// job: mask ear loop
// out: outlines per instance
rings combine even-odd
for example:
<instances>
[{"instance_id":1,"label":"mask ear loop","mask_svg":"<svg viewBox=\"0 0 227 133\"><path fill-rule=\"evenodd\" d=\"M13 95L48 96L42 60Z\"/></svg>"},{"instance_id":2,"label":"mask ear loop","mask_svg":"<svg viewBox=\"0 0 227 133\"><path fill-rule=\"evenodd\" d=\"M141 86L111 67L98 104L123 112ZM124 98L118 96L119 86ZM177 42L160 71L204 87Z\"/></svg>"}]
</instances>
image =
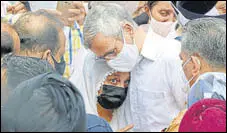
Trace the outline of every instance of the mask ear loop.
<instances>
[{"instance_id":1,"label":"mask ear loop","mask_svg":"<svg viewBox=\"0 0 227 133\"><path fill-rule=\"evenodd\" d=\"M197 57L196 60L197 58L197 62L200 66L200 70L201 68L201 63L199 59Z\"/></svg>"},{"instance_id":2,"label":"mask ear loop","mask_svg":"<svg viewBox=\"0 0 227 133\"><path fill-rule=\"evenodd\" d=\"M125 39L124 32L123 28L121 27L120 27L123 39L123 44L125 45L127 43ZM133 37L133 45L137 44L135 42L135 37ZM133 27L130 23L129 25L132 27ZM134 31L134 28L133 29Z\"/></svg>"},{"instance_id":3,"label":"mask ear loop","mask_svg":"<svg viewBox=\"0 0 227 133\"><path fill-rule=\"evenodd\" d=\"M169 2L172 6L174 9L174 13L177 19L178 14L176 13L178 12L179 14L179 11L175 6L172 1L169 1Z\"/></svg>"},{"instance_id":4,"label":"mask ear loop","mask_svg":"<svg viewBox=\"0 0 227 133\"><path fill-rule=\"evenodd\" d=\"M123 29L122 27L120 28L121 30L123 40L123 44L127 43L126 42Z\"/></svg>"},{"instance_id":5,"label":"mask ear loop","mask_svg":"<svg viewBox=\"0 0 227 133\"><path fill-rule=\"evenodd\" d=\"M187 93L188 93L189 89L190 89L190 85L189 85L192 80L193 80L195 76L191 76L193 77L189 79L186 84L184 88L183 89L184 92ZM188 65L189 60L190 62L192 58L191 57L183 64L182 69L186 66L187 63Z\"/></svg>"},{"instance_id":6,"label":"mask ear loop","mask_svg":"<svg viewBox=\"0 0 227 133\"><path fill-rule=\"evenodd\" d=\"M177 17L178 23L183 27L186 23L190 21L189 19L185 18L185 17L177 8L173 3L171 0L170 2L172 6L175 10L175 12L174 12ZM182 20L182 21L181 22L181 20ZM184 23L183 24L183 22L184 22Z\"/></svg>"},{"instance_id":7,"label":"mask ear loop","mask_svg":"<svg viewBox=\"0 0 227 133\"><path fill-rule=\"evenodd\" d=\"M196 57L197 62L199 65L199 74L200 76L201 64L200 60Z\"/></svg>"},{"instance_id":8,"label":"mask ear loop","mask_svg":"<svg viewBox=\"0 0 227 133\"><path fill-rule=\"evenodd\" d=\"M186 84L187 85L191 84L190 83L197 75L193 76L192 75L192 79L191 77ZM197 62L200 66L199 71L200 73L201 67L201 63L199 59L197 58L196 57ZM190 57L184 64L182 68L184 68L184 66L193 58ZM185 87L184 91L187 92L189 91L190 87L188 88L189 87ZM200 74L199 73L199 75L200 75Z\"/></svg>"}]
</instances>

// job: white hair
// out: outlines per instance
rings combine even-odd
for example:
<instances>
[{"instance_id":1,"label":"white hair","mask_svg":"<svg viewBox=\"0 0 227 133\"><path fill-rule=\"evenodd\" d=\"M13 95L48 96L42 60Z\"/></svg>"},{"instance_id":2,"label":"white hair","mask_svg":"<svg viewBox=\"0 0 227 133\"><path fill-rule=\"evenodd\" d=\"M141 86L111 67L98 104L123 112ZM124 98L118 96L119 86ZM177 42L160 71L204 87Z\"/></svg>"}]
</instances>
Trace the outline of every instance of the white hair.
<instances>
[{"instance_id":1,"label":"white hair","mask_svg":"<svg viewBox=\"0 0 227 133\"><path fill-rule=\"evenodd\" d=\"M196 53L198 54L209 63L209 65L215 68L227 67L226 66L226 21L225 21L221 19L213 18L199 18L201 19L197 19L189 21L184 28L182 40L182 51L186 52L190 55Z\"/></svg>"},{"instance_id":2,"label":"white hair","mask_svg":"<svg viewBox=\"0 0 227 133\"><path fill-rule=\"evenodd\" d=\"M84 24L84 34L85 46L89 48L91 47L91 42L96 35L97 33L101 33L105 35L106 36L116 37L117 38L122 39L121 28L121 22L129 22L133 27L134 28L137 26L135 22L133 20L131 16L124 8L117 4L111 3L102 3L102 4L94 6L89 11L86 17Z\"/></svg>"}]
</instances>

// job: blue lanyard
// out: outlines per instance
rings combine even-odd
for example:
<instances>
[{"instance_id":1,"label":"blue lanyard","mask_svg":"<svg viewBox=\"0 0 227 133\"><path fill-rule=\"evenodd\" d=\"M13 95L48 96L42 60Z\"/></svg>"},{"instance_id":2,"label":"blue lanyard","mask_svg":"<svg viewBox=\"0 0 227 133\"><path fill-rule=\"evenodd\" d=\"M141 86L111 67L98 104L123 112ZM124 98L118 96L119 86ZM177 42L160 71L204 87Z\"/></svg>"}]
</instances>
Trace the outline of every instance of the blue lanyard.
<instances>
[{"instance_id":1,"label":"blue lanyard","mask_svg":"<svg viewBox=\"0 0 227 133\"><path fill-rule=\"evenodd\" d=\"M84 44L84 40L83 35L78 24L77 23L76 21L74 24L74 28L78 30L80 38L81 44Z\"/></svg>"},{"instance_id":2,"label":"blue lanyard","mask_svg":"<svg viewBox=\"0 0 227 133\"><path fill-rule=\"evenodd\" d=\"M69 51L70 59L70 66L72 63L72 40L71 29L70 27L69 34L69 49L70 53Z\"/></svg>"},{"instance_id":3,"label":"blue lanyard","mask_svg":"<svg viewBox=\"0 0 227 133\"><path fill-rule=\"evenodd\" d=\"M13 16L14 15L12 15L9 20L9 22L12 26L13 21L12 23Z\"/></svg>"},{"instance_id":4,"label":"blue lanyard","mask_svg":"<svg viewBox=\"0 0 227 133\"><path fill-rule=\"evenodd\" d=\"M72 63L72 55L73 57L72 53L73 55L72 48L72 40L73 42L72 37L72 30L70 27L69 36L69 47L70 53L69 51L70 59L70 66ZM78 24L76 23L78 22L74 22L74 29L78 29L76 30L78 31L81 43L81 44L85 44L84 43L83 35Z\"/></svg>"}]
</instances>

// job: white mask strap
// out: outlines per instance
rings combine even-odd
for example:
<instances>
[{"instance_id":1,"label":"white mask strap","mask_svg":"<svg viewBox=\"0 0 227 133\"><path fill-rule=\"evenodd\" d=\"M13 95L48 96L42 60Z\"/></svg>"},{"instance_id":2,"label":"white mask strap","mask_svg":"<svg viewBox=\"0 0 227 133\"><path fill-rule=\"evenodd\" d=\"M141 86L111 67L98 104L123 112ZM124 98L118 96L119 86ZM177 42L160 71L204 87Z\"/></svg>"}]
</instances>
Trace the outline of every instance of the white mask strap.
<instances>
[{"instance_id":1,"label":"white mask strap","mask_svg":"<svg viewBox=\"0 0 227 133\"><path fill-rule=\"evenodd\" d=\"M124 45L126 42L123 29L124 28L120 27L122 33L123 41Z\"/></svg>"},{"instance_id":2,"label":"white mask strap","mask_svg":"<svg viewBox=\"0 0 227 133\"><path fill-rule=\"evenodd\" d=\"M191 21L190 20L184 17L184 16L177 8L173 3L171 0L170 4L171 3L173 8L175 9L175 13L177 17L179 23L184 26L187 22ZM178 16L177 14L178 12ZM177 13L176 14L176 12L177 12Z\"/></svg>"},{"instance_id":3,"label":"white mask strap","mask_svg":"<svg viewBox=\"0 0 227 133\"><path fill-rule=\"evenodd\" d=\"M122 27L120 27L122 34L123 40L124 42L122 43L126 44L127 43L125 39L124 32ZM135 37L133 37L133 42L135 45Z\"/></svg>"},{"instance_id":4,"label":"white mask strap","mask_svg":"<svg viewBox=\"0 0 227 133\"><path fill-rule=\"evenodd\" d=\"M187 63L191 60L191 56L183 65L182 68L183 68L187 65L185 64L189 64Z\"/></svg>"}]
</instances>

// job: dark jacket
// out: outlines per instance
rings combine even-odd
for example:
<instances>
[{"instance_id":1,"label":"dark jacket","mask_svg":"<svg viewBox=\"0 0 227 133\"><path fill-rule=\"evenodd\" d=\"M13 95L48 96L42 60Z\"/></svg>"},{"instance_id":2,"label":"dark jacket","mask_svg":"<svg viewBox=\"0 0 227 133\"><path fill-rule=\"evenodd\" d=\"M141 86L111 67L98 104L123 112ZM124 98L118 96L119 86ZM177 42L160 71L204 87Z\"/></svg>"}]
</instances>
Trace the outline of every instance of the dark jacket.
<instances>
[{"instance_id":1,"label":"dark jacket","mask_svg":"<svg viewBox=\"0 0 227 133\"><path fill-rule=\"evenodd\" d=\"M70 83L70 81L64 78L60 75L52 72L48 73L45 73L30 79L23 82L10 92L10 94L8 97L7 102L4 103L1 108L1 131L10 132L8 131L17 132L78 132L82 132L86 131L86 118L85 107L83 99L77 88Z\"/></svg>"},{"instance_id":2,"label":"dark jacket","mask_svg":"<svg viewBox=\"0 0 227 133\"><path fill-rule=\"evenodd\" d=\"M49 72L53 72L55 71L51 65L45 60L44 60L37 58L32 57L18 56L13 55L7 59L6 66L5 64L7 71L7 85L6 87L10 89L13 89L17 87L17 85L18 85L24 81L25 81L41 74L43 74Z\"/></svg>"}]
</instances>

